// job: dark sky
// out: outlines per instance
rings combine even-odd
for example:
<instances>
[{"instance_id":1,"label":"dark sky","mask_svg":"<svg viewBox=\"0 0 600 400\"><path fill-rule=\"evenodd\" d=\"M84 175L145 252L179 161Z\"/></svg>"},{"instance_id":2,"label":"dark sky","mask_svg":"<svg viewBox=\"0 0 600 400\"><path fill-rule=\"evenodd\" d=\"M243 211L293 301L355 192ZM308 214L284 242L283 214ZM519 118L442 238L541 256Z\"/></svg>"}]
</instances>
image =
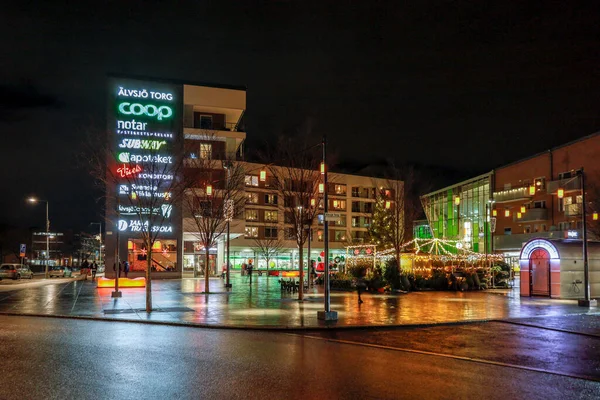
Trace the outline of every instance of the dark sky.
<instances>
[{"instance_id":1,"label":"dark sky","mask_svg":"<svg viewBox=\"0 0 600 400\"><path fill-rule=\"evenodd\" d=\"M162 2L156 1L68 2L50 1L18 1L3 2L0 25L2 55L0 59L0 130L2 134L2 188L0 222L26 226L43 223L43 208L26 205L23 199L32 192L50 200L51 221L56 228L81 228L100 218L96 198L88 173L76 159L87 131L103 130L105 109L105 77L108 72L248 86L247 128L250 147L278 133L292 131L310 119L317 133L327 132L331 148L344 160L365 162L394 156L398 162L416 162L474 174L596 131L600 123L599 2L553 1L434 1L394 2L366 1Z\"/></svg>"}]
</instances>

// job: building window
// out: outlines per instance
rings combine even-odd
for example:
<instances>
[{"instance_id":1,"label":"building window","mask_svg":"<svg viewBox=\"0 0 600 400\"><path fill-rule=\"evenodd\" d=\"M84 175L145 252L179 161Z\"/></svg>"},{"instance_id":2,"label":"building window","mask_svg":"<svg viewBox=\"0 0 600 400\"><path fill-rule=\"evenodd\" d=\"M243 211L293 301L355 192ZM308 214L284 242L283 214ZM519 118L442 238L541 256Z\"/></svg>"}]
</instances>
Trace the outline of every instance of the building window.
<instances>
[{"instance_id":1,"label":"building window","mask_svg":"<svg viewBox=\"0 0 600 400\"><path fill-rule=\"evenodd\" d=\"M534 208L546 209L545 201L535 201L534 204Z\"/></svg>"},{"instance_id":2,"label":"building window","mask_svg":"<svg viewBox=\"0 0 600 400\"><path fill-rule=\"evenodd\" d=\"M344 242L347 240L345 231L341 231L338 230L334 231L334 236L333 241L338 242Z\"/></svg>"},{"instance_id":3,"label":"building window","mask_svg":"<svg viewBox=\"0 0 600 400\"><path fill-rule=\"evenodd\" d=\"M246 221L258 221L258 210L254 209L246 209L245 213L246 217Z\"/></svg>"},{"instance_id":4,"label":"building window","mask_svg":"<svg viewBox=\"0 0 600 400\"><path fill-rule=\"evenodd\" d=\"M346 208L346 201L344 200L333 200L332 203L332 208L338 210L345 210Z\"/></svg>"},{"instance_id":5,"label":"building window","mask_svg":"<svg viewBox=\"0 0 600 400\"><path fill-rule=\"evenodd\" d=\"M531 233L531 227L530 225L526 225L524 228L524 233Z\"/></svg>"},{"instance_id":6,"label":"building window","mask_svg":"<svg viewBox=\"0 0 600 400\"><path fill-rule=\"evenodd\" d=\"M278 196L274 194L265 194L264 198L265 204L272 205L276 205L278 204L277 199Z\"/></svg>"},{"instance_id":7,"label":"building window","mask_svg":"<svg viewBox=\"0 0 600 400\"><path fill-rule=\"evenodd\" d=\"M536 190L544 190L545 188L545 179L544 177L534 178L534 185L536 188Z\"/></svg>"},{"instance_id":8,"label":"building window","mask_svg":"<svg viewBox=\"0 0 600 400\"><path fill-rule=\"evenodd\" d=\"M359 187L352 187L352 197L359 197Z\"/></svg>"},{"instance_id":9,"label":"building window","mask_svg":"<svg viewBox=\"0 0 600 400\"><path fill-rule=\"evenodd\" d=\"M264 218L266 223L267 222L278 222L278 212L276 211L265 211Z\"/></svg>"},{"instance_id":10,"label":"building window","mask_svg":"<svg viewBox=\"0 0 600 400\"><path fill-rule=\"evenodd\" d=\"M583 196L581 195L576 195L576 203L578 204L582 204L583 202Z\"/></svg>"},{"instance_id":11,"label":"building window","mask_svg":"<svg viewBox=\"0 0 600 400\"><path fill-rule=\"evenodd\" d=\"M276 239L278 235L277 232L277 228L273 227L265 227L265 238L274 239Z\"/></svg>"},{"instance_id":12,"label":"building window","mask_svg":"<svg viewBox=\"0 0 600 400\"><path fill-rule=\"evenodd\" d=\"M354 227L355 228L360 226L360 217L355 216L353 217L352 218L352 227Z\"/></svg>"},{"instance_id":13,"label":"building window","mask_svg":"<svg viewBox=\"0 0 600 400\"><path fill-rule=\"evenodd\" d=\"M200 146L200 158L203 159L207 160L212 158L212 144L208 143L201 143Z\"/></svg>"},{"instance_id":14,"label":"building window","mask_svg":"<svg viewBox=\"0 0 600 400\"><path fill-rule=\"evenodd\" d=\"M294 205L294 198L291 196L285 196L284 199L284 206L287 207L293 207Z\"/></svg>"},{"instance_id":15,"label":"building window","mask_svg":"<svg viewBox=\"0 0 600 400\"><path fill-rule=\"evenodd\" d=\"M252 186L257 187L258 185L259 179L258 181L258 176L252 175L245 175L245 185L248 186Z\"/></svg>"},{"instance_id":16,"label":"building window","mask_svg":"<svg viewBox=\"0 0 600 400\"><path fill-rule=\"evenodd\" d=\"M367 213L372 213L373 205L373 203L365 203L364 208L364 212Z\"/></svg>"},{"instance_id":17,"label":"building window","mask_svg":"<svg viewBox=\"0 0 600 400\"><path fill-rule=\"evenodd\" d=\"M246 202L252 204L257 204L258 202L258 193L249 192L247 193L246 194Z\"/></svg>"},{"instance_id":18,"label":"building window","mask_svg":"<svg viewBox=\"0 0 600 400\"><path fill-rule=\"evenodd\" d=\"M212 116L208 115L200 115L200 129L212 129L213 125L213 121Z\"/></svg>"},{"instance_id":19,"label":"building window","mask_svg":"<svg viewBox=\"0 0 600 400\"><path fill-rule=\"evenodd\" d=\"M334 186L334 193L337 195L346 195L346 185L343 185L337 184L335 185Z\"/></svg>"},{"instance_id":20,"label":"building window","mask_svg":"<svg viewBox=\"0 0 600 400\"><path fill-rule=\"evenodd\" d=\"M567 171L569 172L563 172L558 174L559 181L560 180L567 179L572 177L573 176L571 171Z\"/></svg>"},{"instance_id":21,"label":"building window","mask_svg":"<svg viewBox=\"0 0 600 400\"><path fill-rule=\"evenodd\" d=\"M258 227L245 227L245 237L248 238L254 238L258 237Z\"/></svg>"},{"instance_id":22,"label":"building window","mask_svg":"<svg viewBox=\"0 0 600 400\"><path fill-rule=\"evenodd\" d=\"M361 212L360 206L360 202L354 201L352 203L352 212Z\"/></svg>"},{"instance_id":23,"label":"building window","mask_svg":"<svg viewBox=\"0 0 600 400\"><path fill-rule=\"evenodd\" d=\"M371 223L371 218L367 217L366 218L365 216L364 221L363 227L368 228L370 227Z\"/></svg>"},{"instance_id":24,"label":"building window","mask_svg":"<svg viewBox=\"0 0 600 400\"><path fill-rule=\"evenodd\" d=\"M504 234L507 235L511 235L512 231L512 229L510 228L504 228Z\"/></svg>"}]
</instances>

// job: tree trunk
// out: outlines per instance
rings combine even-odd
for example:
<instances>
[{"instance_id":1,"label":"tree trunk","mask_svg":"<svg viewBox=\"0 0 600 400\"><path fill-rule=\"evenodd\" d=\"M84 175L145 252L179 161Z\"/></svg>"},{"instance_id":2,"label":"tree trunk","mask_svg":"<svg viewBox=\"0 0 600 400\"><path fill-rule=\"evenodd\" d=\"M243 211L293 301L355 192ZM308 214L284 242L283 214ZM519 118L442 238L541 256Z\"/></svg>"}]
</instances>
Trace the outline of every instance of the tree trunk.
<instances>
[{"instance_id":1,"label":"tree trunk","mask_svg":"<svg viewBox=\"0 0 600 400\"><path fill-rule=\"evenodd\" d=\"M210 268L209 263L209 246L205 246L206 251L205 262L205 277L204 275L205 281L205 293L209 293L209 272Z\"/></svg>"},{"instance_id":2,"label":"tree trunk","mask_svg":"<svg viewBox=\"0 0 600 400\"><path fill-rule=\"evenodd\" d=\"M303 247L300 245L298 245L299 253L299 292L298 290L299 296L298 298L301 302L303 299Z\"/></svg>"},{"instance_id":3,"label":"tree trunk","mask_svg":"<svg viewBox=\"0 0 600 400\"><path fill-rule=\"evenodd\" d=\"M151 284L152 250L152 246L149 242L147 245L148 252L147 250L147 257L146 280L146 312L148 313L152 312L152 299Z\"/></svg>"}]
</instances>

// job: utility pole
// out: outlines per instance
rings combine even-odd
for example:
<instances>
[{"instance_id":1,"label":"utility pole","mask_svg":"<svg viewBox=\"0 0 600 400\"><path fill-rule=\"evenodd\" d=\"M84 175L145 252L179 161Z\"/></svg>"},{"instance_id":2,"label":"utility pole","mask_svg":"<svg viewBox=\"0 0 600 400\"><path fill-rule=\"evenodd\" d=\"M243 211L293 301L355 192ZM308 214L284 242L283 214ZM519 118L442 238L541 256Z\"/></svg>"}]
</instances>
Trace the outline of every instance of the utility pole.
<instances>
[{"instance_id":1,"label":"utility pole","mask_svg":"<svg viewBox=\"0 0 600 400\"><path fill-rule=\"evenodd\" d=\"M587 236L587 225L586 221L587 217L586 206L585 181L584 169L583 166L579 172L581 180L582 194L582 224L583 231L582 235L583 245L584 274L584 289L585 291L583 300L578 300L578 305L584 307L597 306L597 300L591 298L591 294L589 276L588 251Z\"/></svg>"},{"instance_id":2,"label":"utility pole","mask_svg":"<svg viewBox=\"0 0 600 400\"><path fill-rule=\"evenodd\" d=\"M324 290L325 294L324 299L324 311L319 311L317 316L319 320L331 321L335 321L338 319L337 312L330 309L330 288L329 265L329 253L328 222L327 218L328 208L328 170L326 154L326 137L323 136L322 144L324 172L323 175L324 197L324 265L325 274L324 281Z\"/></svg>"}]
</instances>

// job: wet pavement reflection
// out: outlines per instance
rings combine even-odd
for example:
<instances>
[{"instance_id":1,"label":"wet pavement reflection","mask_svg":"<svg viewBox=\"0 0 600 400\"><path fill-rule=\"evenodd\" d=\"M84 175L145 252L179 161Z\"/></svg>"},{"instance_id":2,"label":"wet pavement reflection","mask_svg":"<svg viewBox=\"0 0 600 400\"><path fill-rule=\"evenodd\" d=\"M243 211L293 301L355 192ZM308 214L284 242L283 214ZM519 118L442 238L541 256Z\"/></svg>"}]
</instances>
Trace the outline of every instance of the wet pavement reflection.
<instances>
[{"instance_id":1,"label":"wet pavement reflection","mask_svg":"<svg viewBox=\"0 0 600 400\"><path fill-rule=\"evenodd\" d=\"M392 325L433 324L455 322L515 318L532 318L542 316L559 316L571 314L598 313L598 308L585 309L578 307L575 301L543 298L521 298L516 290L464 292L416 292L405 294L363 294L364 303L359 306L356 292L331 291L331 309L338 311L339 321L326 324L317 319L317 311L324 309L322 287L310 288L303 303L297 300L298 295L281 291L278 278L265 276L249 278L236 275L232 277L233 290L227 291L221 278L210 278L211 294L203 293L204 279L158 280L152 281L153 313L145 313L145 288L127 288L122 290L123 298L111 299L112 289L97 289L92 281L75 281L62 284L34 287L0 294L0 312L81 316L111 319L141 319L145 320L234 327L252 326L257 327L385 326Z\"/></svg>"}]
</instances>

